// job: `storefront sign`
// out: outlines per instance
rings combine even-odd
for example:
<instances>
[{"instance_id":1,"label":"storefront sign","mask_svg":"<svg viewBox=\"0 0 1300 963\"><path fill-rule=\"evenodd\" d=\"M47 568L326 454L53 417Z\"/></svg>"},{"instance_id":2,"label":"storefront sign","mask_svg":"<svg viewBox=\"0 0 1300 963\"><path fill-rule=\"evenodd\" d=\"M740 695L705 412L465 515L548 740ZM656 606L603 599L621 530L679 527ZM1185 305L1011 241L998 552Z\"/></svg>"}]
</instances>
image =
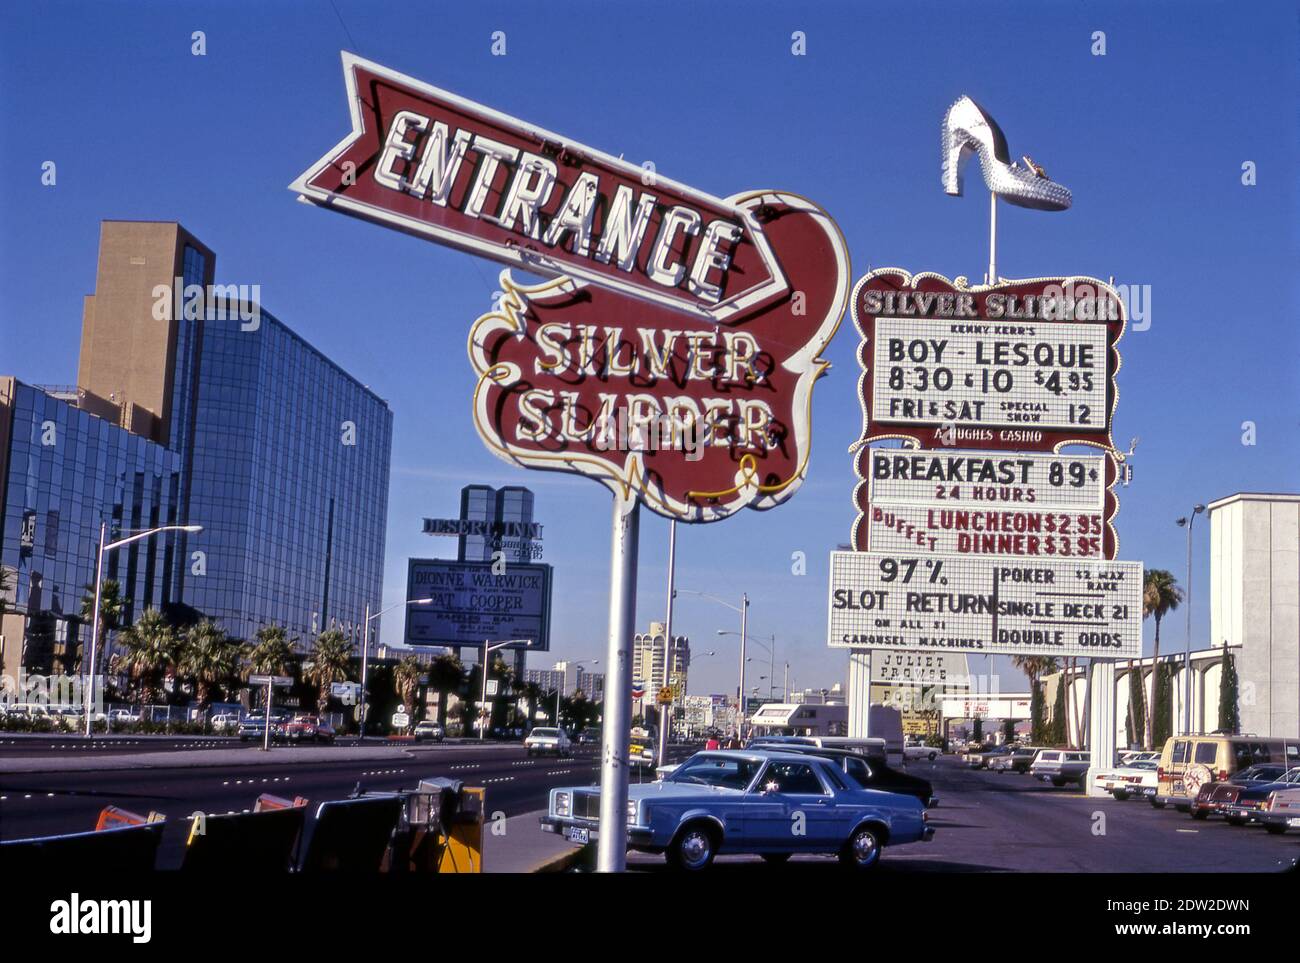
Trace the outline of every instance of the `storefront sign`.
<instances>
[{"instance_id":1,"label":"storefront sign","mask_svg":"<svg viewBox=\"0 0 1300 963\"><path fill-rule=\"evenodd\" d=\"M831 558L828 642L832 647L941 650L990 654L1050 654L1067 657L1135 658L1141 656L1142 564L1137 562L962 558L859 552L833 552Z\"/></svg>"},{"instance_id":2,"label":"storefront sign","mask_svg":"<svg viewBox=\"0 0 1300 963\"><path fill-rule=\"evenodd\" d=\"M887 269L871 272L858 283L853 296L854 317L862 338L864 440L903 438L923 448L976 448L1051 452L1072 441L1109 449L1111 419L1117 396L1114 381L1120 358L1115 347L1124 327L1123 303L1109 284L1087 277L1063 277L1004 282L995 286L968 287L963 277L953 281L934 274Z\"/></svg>"},{"instance_id":3,"label":"storefront sign","mask_svg":"<svg viewBox=\"0 0 1300 963\"><path fill-rule=\"evenodd\" d=\"M408 564L407 598L412 599L432 598L432 603L407 606L405 641L407 645L481 646L485 640L532 639L527 651L546 651L549 647L552 568L547 564L512 562L494 573L494 563L412 558ZM509 648L524 648L521 643Z\"/></svg>"}]
</instances>

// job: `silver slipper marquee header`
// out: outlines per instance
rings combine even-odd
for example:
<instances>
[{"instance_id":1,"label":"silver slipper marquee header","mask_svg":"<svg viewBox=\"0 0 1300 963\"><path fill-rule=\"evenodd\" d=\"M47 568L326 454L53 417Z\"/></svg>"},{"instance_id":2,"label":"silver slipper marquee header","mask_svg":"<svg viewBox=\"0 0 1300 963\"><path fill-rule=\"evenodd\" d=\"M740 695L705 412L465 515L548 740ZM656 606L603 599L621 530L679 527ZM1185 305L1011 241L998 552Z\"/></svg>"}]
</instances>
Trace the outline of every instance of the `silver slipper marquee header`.
<instances>
[{"instance_id":1,"label":"silver slipper marquee header","mask_svg":"<svg viewBox=\"0 0 1300 963\"><path fill-rule=\"evenodd\" d=\"M384 224L479 255L552 276L567 275L718 323L761 308L786 296L790 286L759 222L762 214L673 181L536 126L345 52L343 63L353 130L289 186L302 200Z\"/></svg>"}]
</instances>

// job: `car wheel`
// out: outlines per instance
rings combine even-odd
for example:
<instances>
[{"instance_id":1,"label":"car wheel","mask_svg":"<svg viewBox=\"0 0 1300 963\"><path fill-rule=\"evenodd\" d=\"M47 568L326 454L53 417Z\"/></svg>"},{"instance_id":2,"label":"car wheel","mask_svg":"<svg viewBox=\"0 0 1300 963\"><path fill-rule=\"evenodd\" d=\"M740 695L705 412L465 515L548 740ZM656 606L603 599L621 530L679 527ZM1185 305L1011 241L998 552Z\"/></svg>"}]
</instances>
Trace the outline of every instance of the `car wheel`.
<instances>
[{"instance_id":1,"label":"car wheel","mask_svg":"<svg viewBox=\"0 0 1300 963\"><path fill-rule=\"evenodd\" d=\"M1208 817L1208 813L1204 810L1196 808L1190 808L1189 813L1190 817L1197 820L1204 820Z\"/></svg>"},{"instance_id":2,"label":"car wheel","mask_svg":"<svg viewBox=\"0 0 1300 963\"><path fill-rule=\"evenodd\" d=\"M1054 787L1061 788L1066 784L1064 780L1056 778L1051 779L1051 783Z\"/></svg>"},{"instance_id":3,"label":"car wheel","mask_svg":"<svg viewBox=\"0 0 1300 963\"><path fill-rule=\"evenodd\" d=\"M1230 824L1236 826L1243 826L1247 824L1247 820L1243 818L1234 816L1227 816L1226 821Z\"/></svg>"},{"instance_id":4,"label":"car wheel","mask_svg":"<svg viewBox=\"0 0 1300 963\"><path fill-rule=\"evenodd\" d=\"M1286 833L1288 826L1285 824L1273 823L1269 823L1265 825L1267 830L1270 834L1279 835Z\"/></svg>"},{"instance_id":5,"label":"car wheel","mask_svg":"<svg viewBox=\"0 0 1300 963\"><path fill-rule=\"evenodd\" d=\"M784 864L790 860L792 854L787 852L780 853L766 853L760 854L763 861L771 865L779 865Z\"/></svg>"},{"instance_id":6,"label":"car wheel","mask_svg":"<svg viewBox=\"0 0 1300 963\"><path fill-rule=\"evenodd\" d=\"M1125 801L1128 797L1128 793L1121 790L1117 790L1112 793L1113 797L1118 801Z\"/></svg>"},{"instance_id":7,"label":"car wheel","mask_svg":"<svg viewBox=\"0 0 1300 963\"><path fill-rule=\"evenodd\" d=\"M839 854L840 864L857 869L865 870L873 868L879 863L881 848L880 838L876 829L864 826L856 830L847 841Z\"/></svg>"},{"instance_id":8,"label":"car wheel","mask_svg":"<svg viewBox=\"0 0 1300 963\"><path fill-rule=\"evenodd\" d=\"M716 831L701 822L685 826L673 840L666 853L667 861L672 868L687 871L699 871L707 868L713 861L717 846Z\"/></svg>"},{"instance_id":9,"label":"car wheel","mask_svg":"<svg viewBox=\"0 0 1300 963\"><path fill-rule=\"evenodd\" d=\"M935 761L937 754L933 752L928 755L928 760L932 762Z\"/></svg>"},{"instance_id":10,"label":"car wheel","mask_svg":"<svg viewBox=\"0 0 1300 963\"><path fill-rule=\"evenodd\" d=\"M1149 801L1152 807L1158 809L1162 809L1166 807L1166 803L1157 799L1156 797L1152 796Z\"/></svg>"}]
</instances>

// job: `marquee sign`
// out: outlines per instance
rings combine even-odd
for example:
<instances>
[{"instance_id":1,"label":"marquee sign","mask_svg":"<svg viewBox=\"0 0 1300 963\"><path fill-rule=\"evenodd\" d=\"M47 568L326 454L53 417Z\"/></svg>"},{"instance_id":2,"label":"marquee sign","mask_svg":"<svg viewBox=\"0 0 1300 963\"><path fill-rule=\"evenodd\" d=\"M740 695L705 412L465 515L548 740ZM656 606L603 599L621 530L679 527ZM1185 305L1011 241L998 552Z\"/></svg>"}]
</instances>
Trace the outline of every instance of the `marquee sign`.
<instances>
[{"instance_id":1,"label":"marquee sign","mask_svg":"<svg viewBox=\"0 0 1300 963\"><path fill-rule=\"evenodd\" d=\"M732 198L736 206L762 222L795 295L727 325L719 325L659 306L632 300L567 277L530 287L502 272L502 302L475 323L467 347L479 380L474 401L474 420L486 444L504 460L527 467L577 472L599 479L621 497L636 496L657 513L689 521L712 522L745 507L766 509L785 501L801 484L811 445L811 386L829 365L819 357L837 328L848 298L849 259L842 236L827 214L797 195L767 190Z\"/></svg>"},{"instance_id":2,"label":"marquee sign","mask_svg":"<svg viewBox=\"0 0 1300 963\"><path fill-rule=\"evenodd\" d=\"M1096 558L1114 557L1118 541L1112 522L1118 503L1110 487L1115 477L1115 465L1110 455L1082 455L871 448L860 463L868 473L856 494L859 512L853 531L853 546L862 550L968 555L991 554Z\"/></svg>"},{"instance_id":3,"label":"marquee sign","mask_svg":"<svg viewBox=\"0 0 1300 963\"><path fill-rule=\"evenodd\" d=\"M543 563L512 562L499 572L491 562L410 558L408 564L407 599L432 599L431 603L406 606L405 644L416 646L481 646L485 640L515 639L532 641L530 645L512 643L505 648L527 648L528 652L549 650L552 585L552 567Z\"/></svg>"},{"instance_id":4,"label":"marquee sign","mask_svg":"<svg viewBox=\"0 0 1300 963\"><path fill-rule=\"evenodd\" d=\"M966 654L923 651L888 650L871 660L871 680L873 684L879 683L897 686L928 687L938 686L944 690L969 687L969 666Z\"/></svg>"},{"instance_id":5,"label":"marquee sign","mask_svg":"<svg viewBox=\"0 0 1300 963\"><path fill-rule=\"evenodd\" d=\"M349 53L342 54L352 125L351 132L290 185L305 200L541 274L572 277L711 322L724 322L781 300L792 289L753 205L746 209Z\"/></svg>"},{"instance_id":6,"label":"marquee sign","mask_svg":"<svg viewBox=\"0 0 1300 963\"><path fill-rule=\"evenodd\" d=\"M518 466L586 474L605 483L617 495L683 521L713 522L743 507L766 509L785 501L801 484L810 451L812 385L829 366L820 356L848 307L850 276L848 251L838 228L825 212L799 195L755 190L721 199L348 53L342 55L352 121L352 131L291 185L301 200L370 220L552 278L541 284L527 284L504 271L497 305L473 324L467 350L479 379L472 406L476 427L491 451Z\"/></svg>"},{"instance_id":7,"label":"marquee sign","mask_svg":"<svg viewBox=\"0 0 1300 963\"><path fill-rule=\"evenodd\" d=\"M863 340L859 356L864 371L859 385L864 417L863 442L887 438L902 439L921 448L975 447L1027 451L1053 451L1070 442L1111 449L1111 418L1117 399L1114 377L1120 363L1116 344L1124 328L1124 309L1117 292L1100 280L1083 277L1042 278L971 287L960 277L953 281L933 273L916 274L891 268L871 272L858 282L852 299L854 319Z\"/></svg>"},{"instance_id":8,"label":"marquee sign","mask_svg":"<svg viewBox=\"0 0 1300 963\"><path fill-rule=\"evenodd\" d=\"M831 647L914 649L1006 655L1051 654L1066 657L1137 658L1141 651L1142 603L1142 563L1095 560L961 558L858 552L833 552L831 558L828 643Z\"/></svg>"}]
</instances>

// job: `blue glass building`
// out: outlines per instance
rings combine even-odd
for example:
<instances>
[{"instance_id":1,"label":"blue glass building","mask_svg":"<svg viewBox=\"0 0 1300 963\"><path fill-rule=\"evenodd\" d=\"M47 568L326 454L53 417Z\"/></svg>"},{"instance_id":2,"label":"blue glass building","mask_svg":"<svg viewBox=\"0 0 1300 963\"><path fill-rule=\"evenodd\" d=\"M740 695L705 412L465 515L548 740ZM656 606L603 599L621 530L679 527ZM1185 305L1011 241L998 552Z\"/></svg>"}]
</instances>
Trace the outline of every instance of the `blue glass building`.
<instances>
[{"instance_id":1,"label":"blue glass building","mask_svg":"<svg viewBox=\"0 0 1300 963\"><path fill-rule=\"evenodd\" d=\"M104 221L94 295L86 299L77 387L45 390L0 376L0 565L5 570L5 613L0 619L4 672L76 667L82 597L92 580L101 518L117 533L171 524L202 525L201 534L161 534L107 555L104 576L121 582L128 623L147 607L180 606L188 615L216 619L231 637L250 639L261 625L280 624L305 649L319 632L337 627L359 641L366 603L380 600L393 418L385 402L232 285L214 285L215 255L176 223ZM194 292L202 300L184 303L173 291Z\"/></svg>"}]
</instances>

